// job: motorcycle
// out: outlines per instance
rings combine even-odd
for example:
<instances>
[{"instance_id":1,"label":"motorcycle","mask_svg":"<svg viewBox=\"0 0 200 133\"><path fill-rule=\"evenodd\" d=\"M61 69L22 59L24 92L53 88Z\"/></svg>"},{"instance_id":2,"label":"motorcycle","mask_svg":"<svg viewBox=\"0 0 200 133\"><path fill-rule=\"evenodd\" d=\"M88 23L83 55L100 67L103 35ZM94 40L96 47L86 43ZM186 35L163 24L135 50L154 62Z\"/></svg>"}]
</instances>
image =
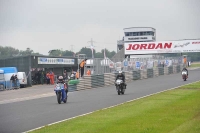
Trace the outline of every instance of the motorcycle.
<instances>
[{"instance_id":1,"label":"motorcycle","mask_svg":"<svg viewBox=\"0 0 200 133\"><path fill-rule=\"evenodd\" d=\"M55 85L57 86L54 88L55 94L56 92L57 100L58 104L61 104L62 100L65 104L67 101L67 96L65 88L66 88L65 85L66 84L59 83Z\"/></svg>"},{"instance_id":2,"label":"motorcycle","mask_svg":"<svg viewBox=\"0 0 200 133\"><path fill-rule=\"evenodd\" d=\"M118 95L126 93L125 92L125 86L123 80L119 79L118 78L115 82L116 89L118 93Z\"/></svg>"},{"instance_id":3,"label":"motorcycle","mask_svg":"<svg viewBox=\"0 0 200 133\"><path fill-rule=\"evenodd\" d=\"M185 82L188 77L187 74L187 71L182 71L182 78Z\"/></svg>"}]
</instances>

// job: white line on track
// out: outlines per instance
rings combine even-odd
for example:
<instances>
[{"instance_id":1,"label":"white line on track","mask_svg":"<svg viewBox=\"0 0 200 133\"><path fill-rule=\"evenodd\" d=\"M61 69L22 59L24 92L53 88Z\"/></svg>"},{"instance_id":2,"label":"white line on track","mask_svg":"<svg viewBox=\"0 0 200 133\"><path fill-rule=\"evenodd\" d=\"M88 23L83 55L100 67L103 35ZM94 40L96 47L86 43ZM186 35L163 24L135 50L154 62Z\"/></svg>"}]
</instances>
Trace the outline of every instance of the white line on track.
<instances>
[{"instance_id":1,"label":"white line on track","mask_svg":"<svg viewBox=\"0 0 200 133\"><path fill-rule=\"evenodd\" d=\"M93 113L97 111L104 110L118 106L126 103L141 99L147 97L157 94L171 90L181 87L187 85L195 83L200 81L200 80L198 81L197 81L190 83L179 86L172 88L162 91L154 93L141 97L131 100L118 104L105 108L97 110L87 113L73 117L69 118L59 121L49 124L45 125L48 126L49 126L59 123L69 120L83 116ZM46 126L43 126L36 128L23 132L24 133L26 133L40 129L45 127Z\"/></svg>"}]
</instances>

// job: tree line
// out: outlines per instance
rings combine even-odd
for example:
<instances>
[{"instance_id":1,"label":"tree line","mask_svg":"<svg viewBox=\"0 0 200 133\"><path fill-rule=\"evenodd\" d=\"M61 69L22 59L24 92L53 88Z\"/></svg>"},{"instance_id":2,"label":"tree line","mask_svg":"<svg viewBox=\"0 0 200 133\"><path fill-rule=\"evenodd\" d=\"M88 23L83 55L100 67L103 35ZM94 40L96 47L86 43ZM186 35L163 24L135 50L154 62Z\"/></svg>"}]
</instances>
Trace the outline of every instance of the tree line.
<instances>
[{"instance_id":1,"label":"tree line","mask_svg":"<svg viewBox=\"0 0 200 133\"><path fill-rule=\"evenodd\" d=\"M32 49L28 48L25 50L19 50L12 47L5 46L5 47L0 46L0 59L2 59L12 57L20 56L35 55L44 55L37 52L34 52ZM81 54L85 54L87 58L91 58L92 56L92 50L89 48L84 47L82 48L81 48L79 52L75 52L68 50L59 50L61 49L50 50L48 55L51 56L61 56L74 57L78 57L75 55ZM93 51L94 58L104 58L104 54L105 55L106 57L111 58L117 53L114 51L110 51L106 49L105 50L105 54L104 53L104 49L103 48L100 52L96 52L95 48Z\"/></svg>"}]
</instances>

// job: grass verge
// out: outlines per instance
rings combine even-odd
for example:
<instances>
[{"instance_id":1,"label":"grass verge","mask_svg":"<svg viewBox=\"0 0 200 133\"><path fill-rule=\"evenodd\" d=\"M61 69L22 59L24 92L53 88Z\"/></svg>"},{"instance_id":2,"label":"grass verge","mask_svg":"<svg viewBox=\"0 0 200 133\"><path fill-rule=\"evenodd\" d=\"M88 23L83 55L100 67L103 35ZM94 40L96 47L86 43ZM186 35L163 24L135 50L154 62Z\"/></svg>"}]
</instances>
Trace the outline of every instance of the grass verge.
<instances>
[{"instance_id":1,"label":"grass verge","mask_svg":"<svg viewBox=\"0 0 200 133\"><path fill-rule=\"evenodd\" d=\"M192 63L190 67L200 67L200 63Z\"/></svg>"},{"instance_id":2,"label":"grass verge","mask_svg":"<svg viewBox=\"0 0 200 133\"><path fill-rule=\"evenodd\" d=\"M55 133L59 132L80 133L162 133L180 133L199 133L200 131L200 82L192 84L151 96L138 100L130 102L111 108L104 110L100 110L88 115L69 120L61 123L45 127L41 129L33 131L33 133Z\"/></svg>"}]
</instances>

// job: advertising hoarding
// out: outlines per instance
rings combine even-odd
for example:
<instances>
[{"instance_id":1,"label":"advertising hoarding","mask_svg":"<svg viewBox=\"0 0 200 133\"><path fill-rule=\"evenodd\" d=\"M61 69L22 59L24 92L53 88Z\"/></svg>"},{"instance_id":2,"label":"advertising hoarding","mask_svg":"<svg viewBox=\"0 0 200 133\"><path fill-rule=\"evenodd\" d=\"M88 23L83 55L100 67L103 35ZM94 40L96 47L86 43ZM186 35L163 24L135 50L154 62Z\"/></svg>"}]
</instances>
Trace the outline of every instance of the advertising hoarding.
<instances>
[{"instance_id":1,"label":"advertising hoarding","mask_svg":"<svg viewBox=\"0 0 200 133\"><path fill-rule=\"evenodd\" d=\"M57 58L52 58L38 57L38 64L74 64L75 62L75 60L73 59Z\"/></svg>"},{"instance_id":2,"label":"advertising hoarding","mask_svg":"<svg viewBox=\"0 0 200 133\"><path fill-rule=\"evenodd\" d=\"M181 41L172 41L154 42L136 42L126 43L124 44L125 48L125 55L138 54L147 54L170 53L175 53L192 52L200 52L200 40L183 40Z\"/></svg>"}]
</instances>

